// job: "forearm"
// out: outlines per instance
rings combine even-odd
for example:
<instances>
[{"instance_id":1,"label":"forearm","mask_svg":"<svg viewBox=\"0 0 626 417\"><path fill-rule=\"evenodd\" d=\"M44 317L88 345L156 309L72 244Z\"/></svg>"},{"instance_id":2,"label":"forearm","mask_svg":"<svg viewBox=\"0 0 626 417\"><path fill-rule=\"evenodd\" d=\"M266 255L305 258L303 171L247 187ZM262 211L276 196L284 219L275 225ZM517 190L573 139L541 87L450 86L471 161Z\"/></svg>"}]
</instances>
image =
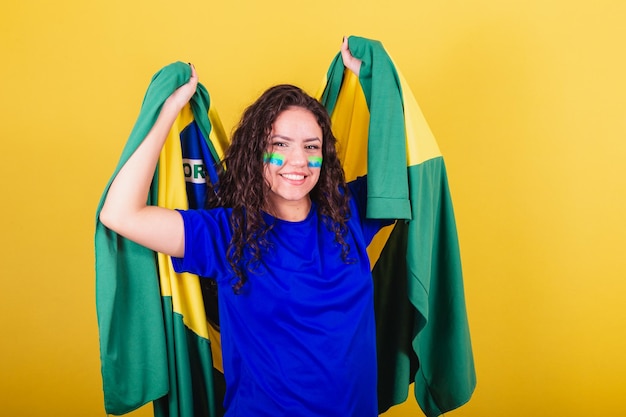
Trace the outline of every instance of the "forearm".
<instances>
[{"instance_id":1,"label":"forearm","mask_svg":"<svg viewBox=\"0 0 626 417\"><path fill-rule=\"evenodd\" d=\"M119 171L110 186L100 214L100 220L106 227L131 240L156 251L179 257L184 256L184 227L181 215L174 210L153 206L147 206L148 195L161 150L178 115L196 91L198 80L195 68L191 65L191 76L189 81L175 90L164 103L154 125L141 143Z\"/></svg>"},{"instance_id":2,"label":"forearm","mask_svg":"<svg viewBox=\"0 0 626 417\"><path fill-rule=\"evenodd\" d=\"M100 214L100 219L104 225L119 233L124 234L125 224L134 222L134 218L145 208L150 187L162 147L180 110L179 105L168 100L164 105L154 125L142 142L120 170L111 184Z\"/></svg>"}]
</instances>

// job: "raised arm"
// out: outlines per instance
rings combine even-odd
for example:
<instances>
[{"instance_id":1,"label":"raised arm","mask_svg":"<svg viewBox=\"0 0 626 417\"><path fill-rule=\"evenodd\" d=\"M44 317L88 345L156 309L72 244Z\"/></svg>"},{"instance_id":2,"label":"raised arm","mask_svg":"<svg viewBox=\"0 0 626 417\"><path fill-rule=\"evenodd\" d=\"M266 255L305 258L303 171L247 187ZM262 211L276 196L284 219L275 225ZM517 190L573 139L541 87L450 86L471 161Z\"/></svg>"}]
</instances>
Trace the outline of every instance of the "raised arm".
<instances>
[{"instance_id":1,"label":"raised arm","mask_svg":"<svg viewBox=\"0 0 626 417\"><path fill-rule=\"evenodd\" d=\"M193 66L190 80L178 89L166 100L154 125L139 146L120 170L111 184L99 216L101 222L107 227L121 235L137 243L159 252L178 257L184 256L184 228L181 215L174 210L153 206L146 204L151 183L161 150L172 126L182 108L186 105L196 90L198 76Z\"/></svg>"}]
</instances>

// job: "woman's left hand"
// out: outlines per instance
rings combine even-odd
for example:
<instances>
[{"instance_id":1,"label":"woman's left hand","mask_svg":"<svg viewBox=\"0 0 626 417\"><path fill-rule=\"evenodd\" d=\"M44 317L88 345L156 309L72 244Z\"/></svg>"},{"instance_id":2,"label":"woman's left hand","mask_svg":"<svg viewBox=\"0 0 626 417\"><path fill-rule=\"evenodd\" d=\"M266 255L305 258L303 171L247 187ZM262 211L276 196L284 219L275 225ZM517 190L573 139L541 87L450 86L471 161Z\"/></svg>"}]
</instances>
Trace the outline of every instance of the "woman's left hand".
<instances>
[{"instance_id":1,"label":"woman's left hand","mask_svg":"<svg viewBox=\"0 0 626 417\"><path fill-rule=\"evenodd\" d=\"M343 41L341 48L341 53L343 62L345 67L349 69L358 77L360 72L361 60L354 57L349 49L348 42L348 37L344 36Z\"/></svg>"}]
</instances>

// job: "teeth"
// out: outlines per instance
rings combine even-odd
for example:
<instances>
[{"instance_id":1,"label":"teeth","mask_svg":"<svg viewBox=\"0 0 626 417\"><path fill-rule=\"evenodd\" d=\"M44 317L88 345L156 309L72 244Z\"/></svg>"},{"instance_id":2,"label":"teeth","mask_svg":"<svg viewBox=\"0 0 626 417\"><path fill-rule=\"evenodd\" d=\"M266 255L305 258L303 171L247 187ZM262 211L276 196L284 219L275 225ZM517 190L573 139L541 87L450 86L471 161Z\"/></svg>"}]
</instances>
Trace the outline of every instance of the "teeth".
<instances>
[{"instance_id":1,"label":"teeth","mask_svg":"<svg viewBox=\"0 0 626 417\"><path fill-rule=\"evenodd\" d=\"M304 179L304 175L290 174L283 174L282 176L287 179L292 180L300 180Z\"/></svg>"}]
</instances>

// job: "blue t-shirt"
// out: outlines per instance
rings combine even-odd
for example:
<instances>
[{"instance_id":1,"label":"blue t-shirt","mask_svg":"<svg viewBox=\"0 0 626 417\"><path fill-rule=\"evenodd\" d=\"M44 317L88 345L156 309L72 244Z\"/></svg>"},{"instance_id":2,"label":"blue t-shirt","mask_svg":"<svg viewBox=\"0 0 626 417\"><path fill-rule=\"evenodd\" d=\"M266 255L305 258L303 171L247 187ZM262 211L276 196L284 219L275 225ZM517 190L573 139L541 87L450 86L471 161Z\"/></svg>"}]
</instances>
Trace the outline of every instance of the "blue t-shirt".
<instances>
[{"instance_id":1,"label":"blue t-shirt","mask_svg":"<svg viewBox=\"0 0 626 417\"><path fill-rule=\"evenodd\" d=\"M234 276L226 258L226 253L232 234L229 209L195 210L181 211L185 229L185 258L172 258L174 269L214 278L218 284L220 325L224 371L227 388L224 404L227 416L369 417L377 416L377 380L372 280L366 247L380 228L390 222L378 220L366 220L363 211L365 199L365 180L350 185L352 197L350 203L351 214L346 241L350 246L349 258L355 262L345 263L341 258L341 248L313 205L306 219L299 222L289 222L266 215L266 221L274 225L267 237L272 245L254 271L248 272L246 282L239 294L234 294L232 287Z\"/></svg>"}]
</instances>

